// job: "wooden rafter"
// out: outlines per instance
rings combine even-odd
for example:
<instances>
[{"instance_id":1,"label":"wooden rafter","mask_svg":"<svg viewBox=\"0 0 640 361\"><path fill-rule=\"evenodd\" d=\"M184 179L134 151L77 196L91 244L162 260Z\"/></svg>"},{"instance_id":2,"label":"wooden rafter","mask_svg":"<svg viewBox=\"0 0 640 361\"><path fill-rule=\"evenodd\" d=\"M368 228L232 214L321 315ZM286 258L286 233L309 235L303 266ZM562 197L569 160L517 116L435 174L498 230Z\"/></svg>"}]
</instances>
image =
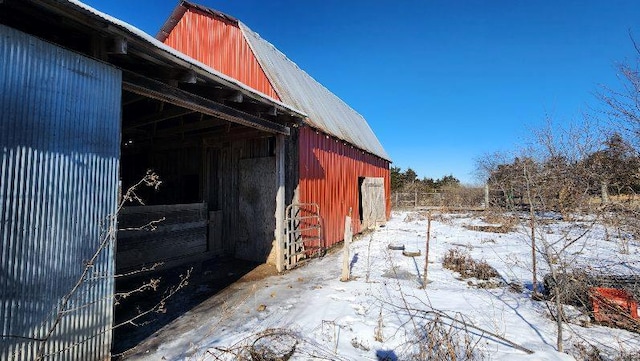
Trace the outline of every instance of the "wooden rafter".
<instances>
[{"instance_id":1,"label":"wooden rafter","mask_svg":"<svg viewBox=\"0 0 640 361\"><path fill-rule=\"evenodd\" d=\"M123 88L124 90L176 105L181 107L229 121L230 122L253 128L272 133L289 135L291 130L287 126L266 120L191 93L185 91L161 82L147 78L131 72L123 71Z\"/></svg>"}]
</instances>

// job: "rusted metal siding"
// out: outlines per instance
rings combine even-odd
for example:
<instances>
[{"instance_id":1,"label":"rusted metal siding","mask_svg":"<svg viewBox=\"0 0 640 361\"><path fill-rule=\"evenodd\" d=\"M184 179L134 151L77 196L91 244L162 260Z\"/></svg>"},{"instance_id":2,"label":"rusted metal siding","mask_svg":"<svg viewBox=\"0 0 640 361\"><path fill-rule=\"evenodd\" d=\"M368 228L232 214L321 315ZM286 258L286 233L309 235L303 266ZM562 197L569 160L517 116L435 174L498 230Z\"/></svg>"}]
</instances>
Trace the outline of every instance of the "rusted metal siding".
<instances>
[{"instance_id":1,"label":"rusted metal siding","mask_svg":"<svg viewBox=\"0 0 640 361\"><path fill-rule=\"evenodd\" d=\"M205 64L279 101L280 99L254 55L237 23L208 13L204 13L196 9L189 8L180 19L168 35L164 43Z\"/></svg>"},{"instance_id":2,"label":"rusted metal siding","mask_svg":"<svg viewBox=\"0 0 640 361\"><path fill-rule=\"evenodd\" d=\"M120 137L121 74L119 70L39 40L0 24L0 148L0 238L0 333L9 337L0 337L0 360L34 360L40 349L51 360L106 360L110 354L113 297L113 238L105 231L116 225L112 216L116 210ZM98 249L102 249L91 265L86 265ZM78 288L72 292L79 279L84 279ZM47 338L43 343L32 339ZM85 266L88 272L82 277Z\"/></svg>"},{"instance_id":3,"label":"rusted metal siding","mask_svg":"<svg viewBox=\"0 0 640 361\"><path fill-rule=\"evenodd\" d=\"M300 171L299 198L300 203L316 203L320 206L320 210L325 246L331 246L343 239L345 217L352 209L353 228L356 233L361 231L359 208L359 177L379 177L384 178L385 192L385 206L387 219L390 215L390 181L389 162L356 148L345 142L308 127L301 127L299 141L299 167Z\"/></svg>"}]
</instances>

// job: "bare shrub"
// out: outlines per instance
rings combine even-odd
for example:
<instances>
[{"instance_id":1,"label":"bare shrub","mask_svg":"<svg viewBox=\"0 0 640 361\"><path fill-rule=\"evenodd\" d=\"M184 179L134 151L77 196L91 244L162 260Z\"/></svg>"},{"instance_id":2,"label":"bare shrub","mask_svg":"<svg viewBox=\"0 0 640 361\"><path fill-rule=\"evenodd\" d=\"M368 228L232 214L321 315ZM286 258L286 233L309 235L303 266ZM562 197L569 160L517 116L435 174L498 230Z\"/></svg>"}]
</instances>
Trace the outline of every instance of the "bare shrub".
<instances>
[{"instance_id":1,"label":"bare shrub","mask_svg":"<svg viewBox=\"0 0 640 361\"><path fill-rule=\"evenodd\" d=\"M277 330L266 330L254 340L252 344L249 348L249 353L253 361L285 361L290 359L295 352L298 341L291 333L285 332L277 332Z\"/></svg>"},{"instance_id":2,"label":"bare shrub","mask_svg":"<svg viewBox=\"0 0 640 361\"><path fill-rule=\"evenodd\" d=\"M463 279L470 278L476 278L482 280L488 280L491 278L499 276L498 272L485 261L476 261L468 254L456 248L457 249L449 249L443 259L443 266L446 268L459 273Z\"/></svg>"},{"instance_id":3,"label":"bare shrub","mask_svg":"<svg viewBox=\"0 0 640 361\"><path fill-rule=\"evenodd\" d=\"M609 354L592 344L584 342L576 342L568 352L577 360L592 361L640 361L640 355L636 353L630 352L623 350L617 350Z\"/></svg>"},{"instance_id":4,"label":"bare shrub","mask_svg":"<svg viewBox=\"0 0 640 361\"><path fill-rule=\"evenodd\" d=\"M563 273L559 273L554 278L552 274L548 274L543 278L544 290L544 295L549 299L557 299L563 304L577 306L585 309L589 308L589 301L588 292L591 284L590 279L584 271L574 270L568 270Z\"/></svg>"},{"instance_id":5,"label":"bare shrub","mask_svg":"<svg viewBox=\"0 0 640 361\"><path fill-rule=\"evenodd\" d=\"M421 329L423 333L416 341L420 344L419 351L412 355L408 355L407 360L435 360L439 361L460 360L478 360L482 358L482 354L475 349L479 340L474 340L466 329L446 323L438 316L426 322Z\"/></svg>"},{"instance_id":6,"label":"bare shrub","mask_svg":"<svg viewBox=\"0 0 640 361\"><path fill-rule=\"evenodd\" d=\"M207 350L203 358L212 358L213 360L256 361L285 361L292 358L296 359L335 360L344 360L334 352L329 351L321 345L292 330L279 328L270 328L250 335L234 344L226 347L222 346L215 347Z\"/></svg>"},{"instance_id":7,"label":"bare shrub","mask_svg":"<svg viewBox=\"0 0 640 361\"><path fill-rule=\"evenodd\" d=\"M591 361L607 361L603 356L598 348L593 345L589 344L581 343L576 343L571 351L572 356L578 360Z\"/></svg>"},{"instance_id":8,"label":"bare shrub","mask_svg":"<svg viewBox=\"0 0 640 361\"><path fill-rule=\"evenodd\" d=\"M454 186L450 186L443 189L442 206L447 207L478 207L482 205L484 201L484 189L480 187Z\"/></svg>"}]
</instances>

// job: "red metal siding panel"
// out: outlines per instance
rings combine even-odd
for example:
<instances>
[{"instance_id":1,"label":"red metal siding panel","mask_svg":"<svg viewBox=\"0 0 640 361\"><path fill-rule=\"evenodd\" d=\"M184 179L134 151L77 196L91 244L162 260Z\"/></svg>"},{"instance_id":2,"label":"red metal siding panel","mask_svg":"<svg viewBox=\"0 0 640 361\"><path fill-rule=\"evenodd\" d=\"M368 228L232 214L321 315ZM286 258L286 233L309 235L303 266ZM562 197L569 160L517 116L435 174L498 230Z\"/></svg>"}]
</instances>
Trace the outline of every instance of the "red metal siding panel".
<instances>
[{"instance_id":1,"label":"red metal siding panel","mask_svg":"<svg viewBox=\"0 0 640 361\"><path fill-rule=\"evenodd\" d=\"M164 42L168 45L205 64L279 101L280 99L268 79L237 24L194 10L188 9Z\"/></svg>"},{"instance_id":2,"label":"red metal siding panel","mask_svg":"<svg viewBox=\"0 0 640 361\"><path fill-rule=\"evenodd\" d=\"M344 219L351 207L355 234L361 231L359 208L358 177L384 177L387 219L391 211L390 194L390 179L389 162L353 147L349 144L326 135L308 127L302 127L300 131L299 144L299 165L300 172L299 195L300 203L318 203L323 224L323 230L325 245L330 246L342 240L344 233Z\"/></svg>"}]
</instances>

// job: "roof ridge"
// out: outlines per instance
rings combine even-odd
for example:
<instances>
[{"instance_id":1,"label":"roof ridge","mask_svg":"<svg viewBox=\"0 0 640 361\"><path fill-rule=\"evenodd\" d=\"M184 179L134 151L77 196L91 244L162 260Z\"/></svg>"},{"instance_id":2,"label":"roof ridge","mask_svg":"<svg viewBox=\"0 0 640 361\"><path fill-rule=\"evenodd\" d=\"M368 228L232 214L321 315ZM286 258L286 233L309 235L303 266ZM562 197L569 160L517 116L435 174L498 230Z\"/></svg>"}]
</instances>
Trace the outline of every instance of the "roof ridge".
<instances>
[{"instance_id":1,"label":"roof ridge","mask_svg":"<svg viewBox=\"0 0 640 361\"><path fill-rule=\"evenodd\" d=\"M339 100L342 104L348 108L360 117L366 121L366 118L342 99L320 82L302 68L294 61L288 57L274 45L270 42L264 38L257 32L254 31L249 27L241 21L238 20L238 23L243 34L246 37L245 29L256 35L259 39L263 41L276 51L280 55L287 61L293 65L314 82L318 85L324 90L332 96ZM255 55L257 51L253 50L253 46L249 41L249 45L252 49ZM262 62L258 56L255 57L262 66ZM270 75L265 72L269 80L273 82ZM275 85L274 88L279 94L279 91Z\"/></svg>"},{"instance_id":2,"label":"roof ridge","mask_svg":"<svg viewBox=\"0 0 640 361\"><path fill-rule=\"evenodd\" d=\"M178 23L180 19L188 9L194 10L213 16L220 18L223 20L237 25L239 21L238 19L225 13L206 6L197 4L187 0L180 0L170 15L160 28L155 37L163 43Z\"/></svg>"},{"instance_id":3,"label":"roof ridge","mask_svg":"<svg viewBox=\"0 0 640 361\"><path fill-rule=\"evenodd\" d=\"M238 25L262 68L283 102L304 110L307 115L306 124L342 140L350 143L356 147L389 161L389 157L382 145L363 115L353 108L302 68L274 45L241 21L239 20Z\"/></svg>"}]
</instances>

